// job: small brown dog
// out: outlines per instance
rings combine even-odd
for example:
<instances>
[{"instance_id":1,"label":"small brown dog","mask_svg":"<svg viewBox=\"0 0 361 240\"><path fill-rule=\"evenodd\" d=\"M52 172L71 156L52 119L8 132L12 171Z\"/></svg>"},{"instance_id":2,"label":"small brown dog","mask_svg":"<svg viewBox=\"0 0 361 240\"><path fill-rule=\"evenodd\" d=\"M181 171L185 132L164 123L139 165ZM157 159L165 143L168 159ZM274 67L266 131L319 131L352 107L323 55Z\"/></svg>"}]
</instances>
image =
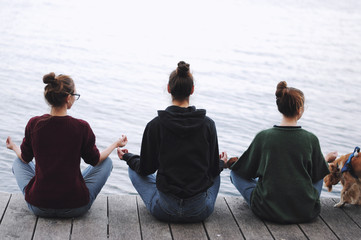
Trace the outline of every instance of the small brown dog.
<instances>
[{"instance_id":1,"label":"small brown dog","mask_svg":"<svg viewBox=\"0 0 361 240\"><path fill-rule=\"evenodd\" d=\"M332 186L337 184L340 180L343 187L341 191L341 197L340 202L334 205L334 207L342 207L346 203L352 204L361 205L361 180L360 182L361 174L361 154L356 154L351 160L352 172L346 171L342 173L341 170L345 165L349 157L353 153L348 153L350 154L344 155L333 161L329 161L329 169L330 173L324 179L325 184L330 193L332 189Z\"/></svg>"}]
</instances>

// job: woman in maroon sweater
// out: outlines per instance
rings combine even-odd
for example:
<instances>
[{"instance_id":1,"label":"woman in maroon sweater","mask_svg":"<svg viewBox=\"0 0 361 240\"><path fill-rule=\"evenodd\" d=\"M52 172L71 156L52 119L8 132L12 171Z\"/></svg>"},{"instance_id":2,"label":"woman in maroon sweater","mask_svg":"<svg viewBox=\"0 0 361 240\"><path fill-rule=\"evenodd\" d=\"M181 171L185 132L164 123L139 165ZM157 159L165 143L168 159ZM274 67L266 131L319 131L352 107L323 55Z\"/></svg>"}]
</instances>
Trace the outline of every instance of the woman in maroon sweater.
<instances>
[{"instance_id":1,"label":"woman in maroon sweater","mask_svg":"<svg viewBox=\"0 0 361 240\"><path fill-rule=\"evenodd\" d=\"M8 137L7 142L7 147L15 152L17 156L13 165L13 172L30 210L36 215L44 217L75 217L86 213L90 208L96 197L106 182L112 170L112 161L108 156L115 148L125 146L127 142L126 136L121 137L102 152L99 151L95 144L95 135L87 122L67 115L67 111L80 96L76 92L73 80L67 75L56 75L52 72L43 77L43 81L46 85L44 95L51 108L50 114L34 117L29 120L25 130L25 136L20 148ZM87 163L91 165L81 173L80 167L81 157ZM32 162L35 157L36 165Z\"/></svg>"}]
</instances>

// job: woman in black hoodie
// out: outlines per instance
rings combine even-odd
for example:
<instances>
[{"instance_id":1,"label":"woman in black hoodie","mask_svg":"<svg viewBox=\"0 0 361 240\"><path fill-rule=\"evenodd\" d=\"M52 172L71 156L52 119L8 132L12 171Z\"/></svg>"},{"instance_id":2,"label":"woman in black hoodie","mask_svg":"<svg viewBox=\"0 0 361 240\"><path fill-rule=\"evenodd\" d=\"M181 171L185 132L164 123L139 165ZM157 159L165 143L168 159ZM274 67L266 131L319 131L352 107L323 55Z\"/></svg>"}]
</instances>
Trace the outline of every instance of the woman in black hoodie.
<instances>
[{"instance_id":1,"label":"woman in black hoodie","mask_svg":"<svg viewBox=\"0 0 361 240\"><path fill-rule=\"evenodd\" d=\"M159 220L170 222L199 222L207 218L213 211L220 184L220 174L227 159L226 153L219 155L217 135L214 121L206 116L206 109L197 109L193 106L189 106L189 97L194 91L194 84L193 77L189 70L189 64L182 61L178 63L177 69L172 72L169 78L168 91L172 96L172 106L158 112L158 116L147 124L143 136L140 156L129 153L126 149L118 149L119 158L125 160L129 167L129 176L133 185L141 197L150 213Z\"/></svg>"}]
</instances>

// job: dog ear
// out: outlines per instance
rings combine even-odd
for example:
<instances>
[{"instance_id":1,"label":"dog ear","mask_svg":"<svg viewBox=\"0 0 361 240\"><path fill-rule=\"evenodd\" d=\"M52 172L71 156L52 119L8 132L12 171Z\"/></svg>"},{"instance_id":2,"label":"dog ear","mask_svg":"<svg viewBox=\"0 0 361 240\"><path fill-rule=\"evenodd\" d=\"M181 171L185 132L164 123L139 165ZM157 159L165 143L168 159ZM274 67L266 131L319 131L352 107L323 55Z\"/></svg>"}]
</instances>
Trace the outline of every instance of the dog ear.
<instances>
[{"instance_id":1,"label":"dog ear","mask_svg":"<svg viewBox=\"0 0 361 240\"><path fill-rule=\"evenodd\" d=\"M330 173L326 176L324 177L324 181L325 185L330 193L332 190L332 186L337 184L340 180L340 169L338 163L330 163L329 165L329 169Z\"/></svg>"},{"instance_id":2,"label":"dog ear","mask_svg":"<svg viewBox=\"0 0 361 240\"><path fill-rule=\"evenodd\" d=\"M325 175L324 181L325 185L328 189L328 192L331 192L332 190L332 183L331 179L332 175L330 174L326 176Z\"/></svg>"},{"instance_id":3,"label":"dog ear","mask_svg":"<svg viewBox=\"0 0 361 240\"><path fill-rule=\"evenodd\" d=\"M338 162L337 164L333 163L330 163L329 165L329 169L330 173L335 173L335 172L339 171Z\"/></svg>"}]
</instances>

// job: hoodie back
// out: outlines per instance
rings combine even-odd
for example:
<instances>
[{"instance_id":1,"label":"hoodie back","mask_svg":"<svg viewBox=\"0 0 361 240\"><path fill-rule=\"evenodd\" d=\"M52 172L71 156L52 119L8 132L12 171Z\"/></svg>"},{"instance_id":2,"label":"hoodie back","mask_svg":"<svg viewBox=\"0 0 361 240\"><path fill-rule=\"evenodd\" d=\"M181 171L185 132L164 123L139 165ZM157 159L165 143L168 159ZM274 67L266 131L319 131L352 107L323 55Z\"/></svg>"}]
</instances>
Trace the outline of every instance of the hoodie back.
<instances>
[{"instance_id":1,"label":"hoodie back","mask_svg":"<svg viewBox=\"0 0 361 240\"><path fill-rule=\"evenodd\" d=\"M155 119L155 125L158 125L158 152L158 159L157 188L164 193L170 193L181 198L187 198L203 192L213 184L213 179L219 175L219 156L217 136L214 121L206 116L206 111L202 109L198 110L194 107L183 108L175 106L171 106L163 111L158 111L158 118Z\"/></svg>"}]
</instances>

